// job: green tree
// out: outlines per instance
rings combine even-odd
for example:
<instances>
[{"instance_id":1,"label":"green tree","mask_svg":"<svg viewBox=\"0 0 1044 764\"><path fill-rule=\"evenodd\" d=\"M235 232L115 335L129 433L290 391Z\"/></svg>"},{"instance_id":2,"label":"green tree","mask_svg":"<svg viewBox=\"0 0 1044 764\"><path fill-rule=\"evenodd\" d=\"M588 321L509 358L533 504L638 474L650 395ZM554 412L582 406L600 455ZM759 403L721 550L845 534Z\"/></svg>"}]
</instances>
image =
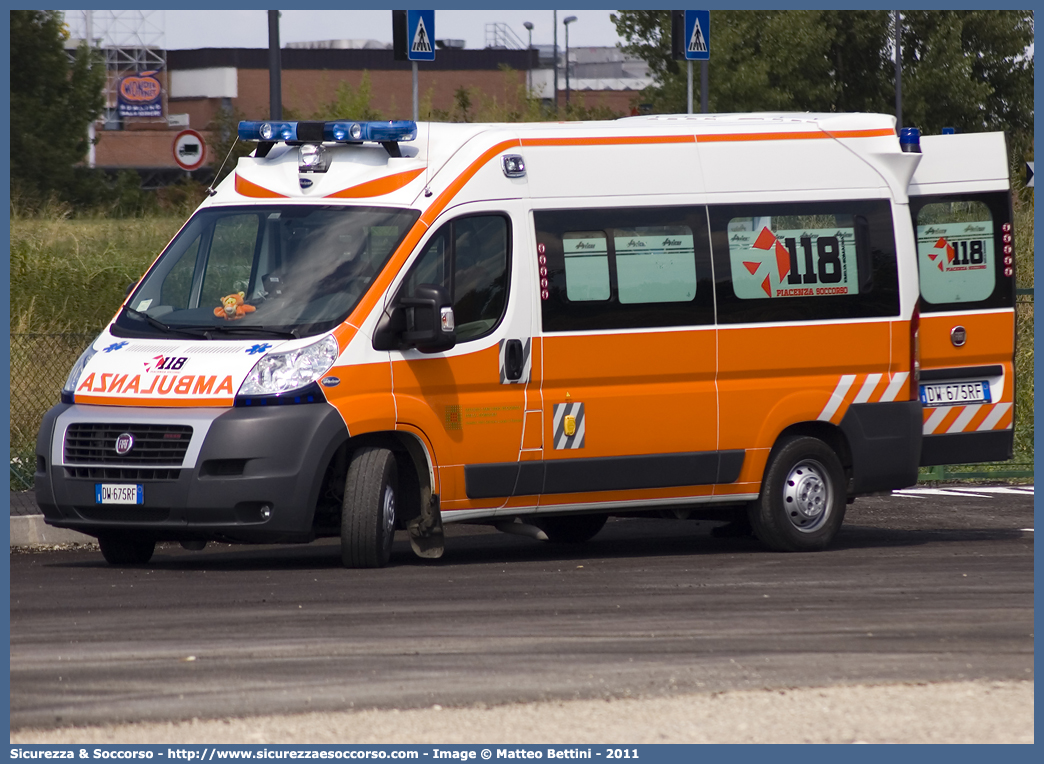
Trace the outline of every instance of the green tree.
<instances>
[{"instance_id":1,"label":"green tree","mask_svg":"<svg viewBox=\"0 0 1044 764\"><path fill-rule=\"evenodd\" d=\"M40 201L52 195L63 199L74 178L74 166L85 158L88 150L88 125L100 115L104 103L105 67L85 44L81 44L71 61L64 47L63 17L61 11L11 10L10 124L11 178L13 196Z\"/></svg>"},{"instance_id":2,"label":"green tree","mask_svg":"<svg viewBox=\"0 0 1044 764\"><path fill-rule=\"evenodd\" d=\"M885 11L796 11L714 11L711 22L712 48L709 72L710 76L709 110L719 112L779 110L827 111L880 110L886 106L889 84L887 43L889 14ZM619 33L627 42L623 49L646 60L657 83L646 95L656 111L684 112L686 105L686 63L671 59L670 11L621 11L611 16Z\"/></svg>"},{"instance_id":3,"label":"green tree","mask_svg":"<svg viewBox=\"0 0 1044 764\"><path fill-rule=\"evenodd\" d=\"M894 112L893 21L889 11L793 11L716 11L712 12L709 109L718 112L772 110ZM903 125L920 127L926 133L938 133L944 125L963 131L1006 130L1018 162L1029 157L1032 146L1033 104L1033 60L1027 49L1033 44L1033 14L1028 11L929 11L902 12ZM657 84L645 94L656 112L682 112L686 107L685 63L670 59L670 11L621 11L611 16L629 51L648 61Z\"/></svg>"},{"instance_id":4,"label":"green tree","mask_svg":"<svg viewBox=\"0 0 1044 764\"><path fill-rule=\"evenodd\" d=\"M951 126L962 132L1003 130L1008 131L1017 163L1027 159L1032 146L1033 114L1033 58L1026 52L1034 40L1033 12L1012 10L992 11L947 11L903 11L902 16L903 118L905 125L914 125L929 133L939 133L944 126Z\"/></svg>"}]
</instances>

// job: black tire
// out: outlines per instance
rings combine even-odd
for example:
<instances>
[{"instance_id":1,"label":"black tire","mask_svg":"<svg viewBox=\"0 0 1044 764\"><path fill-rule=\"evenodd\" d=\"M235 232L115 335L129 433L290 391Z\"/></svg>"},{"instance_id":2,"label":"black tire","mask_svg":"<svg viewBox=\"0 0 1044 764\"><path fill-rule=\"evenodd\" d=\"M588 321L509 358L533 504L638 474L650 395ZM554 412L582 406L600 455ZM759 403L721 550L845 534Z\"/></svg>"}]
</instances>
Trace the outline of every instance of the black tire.
<instances>
[{"instance_id":1,"label":"black tire","mask_svg":"<svg viewBox=\"0 0 1044 764\"><path fill-rule=\"evenodd\" d=\"M554 543L582 543L588 541L601 531L609 517L605 514L580 514L577 515L540 517L536 519L534 524L542 530L548 536L548 540Z\"/></svg>"},{"instance_id":2,"label":"black tire","mask_svg":"<svg viewBox=\"0 0 1044 764\"><path fill-rule=\"evenodd\" d=\"M136 534L124 532L110 532L99 535L98 540L101 551L106 561L112 565L141 565L149 562L154 553L156 540Z\"/></svg>"},{"instance_id":3,"label":"black tire","mask_svg":"<svg viewBox=\"0 0 1044 764\"><path fill-rule=\"evenodd\" d=\"M341 535L341 552L343 565L347 568L376 568L385 566L390 558L395 526L395 510L399 488L395 457L391 451L381 448L362 448L355 453L347 473L342 510Z\"/></svg>"},{"instance_id":4,"label":"black tire","mask_svg":"<svg viewBox=\"0 0 1044 764\"><path fill-rule=\"evenodd\" d=\"M828 546L842 525L846 507L846 485L843 468L835 452L821 440L812 437L794 436L780 441L773 450L758 499L749 505L748 513L755 536L769 548L779 551L802 552L822 550Z\"/></svg>"}]
</instances>

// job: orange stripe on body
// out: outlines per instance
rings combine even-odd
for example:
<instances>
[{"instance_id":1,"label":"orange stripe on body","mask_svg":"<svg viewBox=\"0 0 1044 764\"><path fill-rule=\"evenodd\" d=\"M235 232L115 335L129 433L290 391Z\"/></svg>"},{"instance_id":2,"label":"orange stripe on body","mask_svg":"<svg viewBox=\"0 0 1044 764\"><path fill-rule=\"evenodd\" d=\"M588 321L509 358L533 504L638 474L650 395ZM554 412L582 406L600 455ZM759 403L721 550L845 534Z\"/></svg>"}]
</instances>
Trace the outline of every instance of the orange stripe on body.
<instances>
[{"instance_id":1,"label":"orange stripe on body","mask_svg":"<svg viewBox=\"0 0 1044 764\"><path fill-rule=\"evenodd\" d=\"M290 198L285 195L270 190L243 178L236 173L234 187L236 192L243 196L254 198Z\"/></svg>"},{"instance_id":2,"label":"orange stripe on body","mask_svg":"<svg viewBox=\"0 0 1044 764\"><path fill-rule=\"evenodd\" d=\"M421 174L425 168L420 168L414 170L398 173L366 182L330 194L325 198L364 198L384 195L400 189L406 186Z\"/></svg>"},{"instance_id":3,"label":"orange stripe on body","mask_svg":"<svg viewBox=\"0 0 1044 764\"><path fill-rule=\"evenodd\" d=\"M594 137L546 138L525 138L521 140L521 146L581 146L614 145L665 144L693 143L697 139L691 135L669 135L667 136L628 136Z\"/></svg>"},{"instance_id":4,"label":"orange stripe on body","mask_svg":"<svg viewBox=\"0 0 1044 764\"><path fill-rule=\"evenodd\" d=\"M797 140L839 138L855 138L895 136L894 130L886 128L878 129L838 131L832 132L815 131L805 132L777 133L728 134L712 135L696 135L696 142L726 142L780 140Z\"/></svg>"}]
</instances>

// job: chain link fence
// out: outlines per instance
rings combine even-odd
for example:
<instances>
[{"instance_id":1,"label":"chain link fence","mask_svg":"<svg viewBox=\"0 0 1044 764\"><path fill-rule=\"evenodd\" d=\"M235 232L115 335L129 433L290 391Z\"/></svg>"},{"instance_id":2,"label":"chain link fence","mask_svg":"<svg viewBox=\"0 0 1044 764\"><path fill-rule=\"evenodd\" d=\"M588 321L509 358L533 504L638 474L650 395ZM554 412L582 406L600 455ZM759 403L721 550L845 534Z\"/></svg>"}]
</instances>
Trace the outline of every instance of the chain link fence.
<instances>
[{"instance_id":1,"label":"chain link fence","mask_svg":"<svg viewBox=\"0 0 1044 764\"><path fill-rule=\"evenodd\" d=\"M11 460L10 469L11 491L32 489L35 469L35 444L38 429L43 416L49 408L59 402L61 389L74 363L97 334L27 334L11 334L10 401L10 446Z\"/></svg>"}]
</instances>

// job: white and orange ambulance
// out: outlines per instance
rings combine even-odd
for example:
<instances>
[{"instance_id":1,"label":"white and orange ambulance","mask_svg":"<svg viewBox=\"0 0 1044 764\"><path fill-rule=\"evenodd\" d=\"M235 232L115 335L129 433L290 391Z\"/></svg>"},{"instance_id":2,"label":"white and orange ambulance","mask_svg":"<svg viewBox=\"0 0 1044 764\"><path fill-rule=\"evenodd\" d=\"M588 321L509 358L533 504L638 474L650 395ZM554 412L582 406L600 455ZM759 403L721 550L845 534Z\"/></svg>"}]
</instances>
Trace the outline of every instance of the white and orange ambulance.
<instances>
[{"instance_id":1,"label":"white and orange ambulance","mask_svg":"<svg viewBox=\"0 0 1044 764\"><path fill-rule=\"evenodd\" d=\"M113 321L75 364L58 405L45 416L37 445L36 491L47 522L96 536L110 563L145 563L159 541L303 542L338 535L346 567L384 566L397 528L405 530L416 553L435 558L443 552L443 522L483 523L553 541L584 541L599 531L609 515L657 513L672 517L748 517L756 535L773 550L816 550L831 542L853 497L915 483L923 436L942 399L989 407L1011 400L1010 323L990 300L1011 285L1010 268L994 269L988 298L975 275L951 286L946 269L927 297L942 319L962 309L965 280L1006 355L999 378L981 352L978 325L966 322L970 352L955 361L925 342L945 372L922 392L918 379L919 243L937 223L932 183L944 183L951 168L938 162L920 188L931 221L910 207L910 183L922 159L915 130L896 137L894 119L883 115L756 114L633 118L610 122L538 124L415 124L411 122L241 122L240 137L258 146L196 211L135 287ZM976 430L1010 426L1010 416L979 410L955 415ZM999 239L967 253L996 261L1005 245ZM1008 218L992 217L994 232L1007 232ZM946 228L947 247L966 240Z\"/></svg>"}]
</instances>

